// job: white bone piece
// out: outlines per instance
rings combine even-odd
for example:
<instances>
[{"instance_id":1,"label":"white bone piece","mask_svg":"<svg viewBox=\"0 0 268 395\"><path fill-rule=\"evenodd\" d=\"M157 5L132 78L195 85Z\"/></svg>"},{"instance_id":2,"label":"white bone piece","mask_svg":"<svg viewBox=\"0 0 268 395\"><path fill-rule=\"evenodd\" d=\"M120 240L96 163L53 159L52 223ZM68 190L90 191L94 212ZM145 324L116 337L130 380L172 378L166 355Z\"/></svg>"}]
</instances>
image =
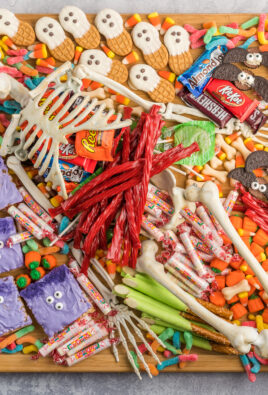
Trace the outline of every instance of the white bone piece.
<instances>
[{"instance_id":1,"label":"white bone piece","mask_svg":"<svg viewBox=\"0 0 268 395\"><path fill-rule=\"evenodd\" d=\"M87 95L92 99L94 98L101 99L105 99L106 97L106 95L104 89L100 87L101 88L98 88L92 91L88 91Z\"/></svg>"},{"instance_id":2,"label":"white bone piece","mask_svg":"<svg viewBox=\"0 0 268 395\"><path fill-rule=\"evenodd\" d=\"M234 158L236 153L236 152L235 148L231 147L230 145L226 143L222 135L217 133L215 141L216 145L220 146L222 150L226 153L227 159L230 160Z\"/></svg>"},{"instance_id":3,"label":"white bone piece","mask_svg":"<svg viewBox=\"0 0 268 395\"><path fill-rule=\"evenodd\" d=\"M247 159L248 155L252 154L251 153L251 151L247 149L244 143L242 138L240 137L238 137L238 138L231 143L231 144L234 148L240 152L244 159L245 160Z\"/></svg>"},{"instance_id":4,"label":"white bone piece","mask_svg":"<svg viewBox=\"0 0 268 395\"><path fill-rule=\"evenodd\" d=\"M29 177L22 166L20 161L14 156L9 156L6 162L7 166L17 175L20 181L28 191L33 198L47 211L51 208L53 208L52 204L49 201L42 193L33 182ZM62 217L58 216L54 218L59 222L60 222Z\"/></svg>"},{"instance_id":5,"label":"white bone piece","mask_svg":"<svg viewBox=\"0 0 268 395\"><path fill-rule=\"evenodd\" d=\"M16 135L16 130L20 120L20 114L13 114L11 118L11 121L6 130L1 144L0 151L0 155L4 157L7 155L12 153L13 151L12 147L15 141Z\"/></svg>"},{"instance_id":6,"label":"white bone piece","mask_svg":"<svg viewBox=\"0 0 268 395\"><path fill-rule=\"evenodd\" d=\"M249 352L252 343L257 341L258 333L255 328L239 326L234 325L226 321L207 310L207 309L198 303L192 296L187 293L176 284L165 274L163 265L156 261L155 257L158 247L154 241L149 240L142 242L142 255L138 258L137 263L136 270L147 274L152 277L171 292L182 301L196 314L228 338L233 346L240 352L244 354Z\"/></svg>"},{"instance_id":7,"label":"white bone piece","mask_svg":"<svg viewBox=\"0 0 268 395\"><path fill-rule=\"evenodd\" d=\"M114 111L114 102L111 98L107 98L103 100L98 100L97 105L104 104L105 104L106 108L109 109L113 109Z\"/></svg>"},{"instance_id":8,"label":"white bone piece","mask_svg":"<svg viewBox=\"0 0 268 395\"><path fill-rule=\"evenodd\" d=\"M216 169L221 166L223 162L215 155L210 161L210 166L214 169Z\"/></svg>"},{"instance_id":9,"label":"white bone piece","mask_svg":"<svg viewBox=\"0 0 268 395\"><path fill-rule=\"evenodd\" d=\"M210 210L212 214L221 225L226 234L235 246L240 254L249 265L261 283L265 291L268 292L268 276L258 261L245 244L242 240L233 226L220 201L217 186L213 182L209 181L203 185L201 189L193 185L193 186L186 188L185 193L186 199L195 202L201 202Z\"/></svg>"},{"instance_id":10,"label":"white bone piece","mask_svg":"<svg viewBox=\"0 0 268 395\"><path fill-rule=\"evenodd\" d=\"M105 104L97 105L97 98L91 99L89 93L80 91L82 82L73 77L70 63L67 62L67 65L63 65L45 79L36 90L32 91L31 97L33 98L21 112L21 116L19 125L26 123L25 128L19 133L20 143L13 147L13 151L18 159L22 161L33 158L39 149L42 147L34 164L34 168L39 168L39 174L42 175L46 173L45 181L51 181L53 188L60 187L60 193L66 200L67 194L65 184L59 165L59 148L60 144L67 144L66 136L85 129L92 130L106 130L122 128L131 124L131 120L121 120L121 114L118 114L115 120L109 124L108 121L114 112L113 109L106 109ZM48 83L54 81L53 91L46 100L41 100L48 87ZM65 82L61 82L59 78L67 74L67 78ZM54 115L56 111L64 103L65 103L61 109ZM70 113L63 118L67 111ZM58 98L54 103L51 100ZM49 142L51 145L48 150ZM69 98L66 103L64 101Z\"/></svg>"},{"instance_id":11,"label":"white bone piece","mask_svg":"<svg viewBox=\"0 0 268 395\"><path fill-rule=\"evenodd\" d=\"M227 171L229 172L235 168L235 159L233 159L229 161L224 161L223 165L226 170Z\"/></svg>"},{"instance_id":12,"label":"white bone piece","mask_svg":"<svg viewBox=\"0 0 268 395\"><path fill-rule=\"evenodd\" d=\"M17 101L21 106L21 107L25 107L29 101L30 99L29 90L14 78L9 75L5 73L0 73L0 100L4 99L9 95Z\"/></svg>"},{"instance_id":13,"label":"white bone piece","mask_svg":"<svg viewBox=\"0 0 268 395\"><path fill-rule=\"evenodd\" d=\"M234 296L241 292L249 292L251 288L246 279L242 280L233 286L223 288L221 291L227 301L231 300Z\"/></svg>"},{"instance_id":14,"label":"white bone piece","mask_svg":"<svg viewBox=\"0 0 268 395\"><path fill-rule=\"evenodd\" d=\"M218 180L219 182L223 184L226 182L227 178L227 174L229 174L225 171L222 171L216 170L212 168L207 164L205 164L203 170L202 169L202 174L211 176Z\"/></svg>"},{"instance_id":15,"label":"white bone piece","mask_svg":"<svg viewBox=\"0 0 268 395\"><path fill-rule=\"evenodd\" d=\"M160 189L164 190L168 192L172 200L174 207L174 212L171 217L169 222L163 228L169 230L175 229L180 223L184 221L179 213L182 208L186 206L190 208L194 212L196 208L195 203L193 206L191 202L187 202L184 197L184 189L176 186L176 178L170 170L167 169L162 172L158 174L151 178L151 182L152 182Z\"/></svg>"}]
</instances>

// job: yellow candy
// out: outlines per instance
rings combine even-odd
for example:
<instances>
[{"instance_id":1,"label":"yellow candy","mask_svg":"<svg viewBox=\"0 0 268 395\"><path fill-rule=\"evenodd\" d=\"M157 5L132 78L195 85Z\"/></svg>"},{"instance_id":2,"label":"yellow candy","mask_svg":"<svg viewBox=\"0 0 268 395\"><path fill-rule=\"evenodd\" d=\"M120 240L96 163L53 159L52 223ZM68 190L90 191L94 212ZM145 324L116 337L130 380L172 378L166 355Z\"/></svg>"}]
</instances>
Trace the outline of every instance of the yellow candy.
<instances>
[{"instance_id":1,"label":"yellow candy","mask_svg":"<svg viewBox=\"0 0 268 395\"><path fill-rule=\"evenodd\" d=\"M24 347L22 351L24 354L28 354L33 352L37 353L38 351L38 350L37 346L33 345L29 345L29 346Z\"/></svg>"},{"instance_id":2,"label":"yellow candy","mask_svg":"<svg viewBox=\"0 0 268 395\"><path fill-rule=\"evenodd\" d=\"M233 320L232 323L237 326L241 326L241 322L238 320Z\"/></svg>"},{"instance_id":3,"label":"yellow candy","mask_svg":"<svg viewBox=\"0 0 268 395\"><path fill-rule=\"evenodd\" d=\"M255 315L251 314L249 314L248 317L249 320L253 321L257 320L256 319Z\"/></svg>"},{"instance_id":4,"label":"yellow candy","mask_svg":"<svg viewBox=\"0 0 268 395\"><path fill-rule=\"evenodd\" d=\"M256 318L256 324L258 332L260 332L264 329L264 325L262 316L261 315L257 315Z\"/></svg>"},{"instance_id":5,"label":"yellow candy","mask_svg":"<svg viewBox=\"0 0 268 395\"><path fill-rule=\"evenodd\" d=\"M239 299L240 298L244 298L248 297L248 292L242 292L238 294Z\"/></svg>"},{"instance_id":6,"label":"yellow candy","mask_svg":"<svg viewBox=\"0 0 268 395\"><path fill-rule=\"evenodd\" d=\"M163 352L166 350L161 346L160 345L157 349L158 352Z\"/></svg>"},{"instance_id":7,"label":"yellow candy","mask_svg":"<svg viewBox=\"0 0 268 395\"><path fill-rule=\"evenodd\" d=\"M242 271L245 272L246 271L248 267L247 264L243 264L238 268Z\"/></svg>"}]
</instances>

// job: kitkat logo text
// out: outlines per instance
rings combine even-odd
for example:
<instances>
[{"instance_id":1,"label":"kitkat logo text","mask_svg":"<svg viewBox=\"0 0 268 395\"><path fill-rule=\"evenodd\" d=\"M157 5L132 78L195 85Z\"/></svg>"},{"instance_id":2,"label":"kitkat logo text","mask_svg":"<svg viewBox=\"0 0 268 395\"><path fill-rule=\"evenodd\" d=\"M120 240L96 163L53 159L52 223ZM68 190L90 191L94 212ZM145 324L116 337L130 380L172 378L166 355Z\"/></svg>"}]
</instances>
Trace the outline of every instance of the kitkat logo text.
<instances>
[{"instance_id":1,"label":"kitkat logo text","mask_svg":"<svg viewBox=\"0 0 268 395\"><path fill-rule=\"evenodd\" d=\"M241 96L240 92L233 87L231 86L222 85L218 87L217 87L215 91L215 95L219 97L221 101L222 102L228 104L226 105L237 107L243 105L245 101L245 98Z\"/></svg>"}]
</instances>

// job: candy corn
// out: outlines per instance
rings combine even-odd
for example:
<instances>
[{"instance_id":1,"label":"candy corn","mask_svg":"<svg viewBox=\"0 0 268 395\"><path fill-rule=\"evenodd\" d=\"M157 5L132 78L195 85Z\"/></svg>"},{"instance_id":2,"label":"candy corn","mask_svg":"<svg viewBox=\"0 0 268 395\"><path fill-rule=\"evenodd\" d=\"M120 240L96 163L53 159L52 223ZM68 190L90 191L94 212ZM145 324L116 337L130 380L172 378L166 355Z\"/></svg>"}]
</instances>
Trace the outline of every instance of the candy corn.
<instances>
[{"instance_id":1,"label":"candy corn","mask_svg":"<svg viewBox=\"0 0 268 395\"><path fill-rule=\"evenodd\" d=\"M0 48L0 59L3 59L5 56L3 51L1 47Z\"/></svg>"},{"instance_id":2,"label":"candy corn","mask_svg":"<svg viewBox=\"0 0 268 395\"><path fill-rule=\"evenodd\" d=\"M244 167L245 166L245 162L242 155L237 153L235 161L235 166L236 168L240 167Z\"/></svg>"},{"instance_id":3,"label":"candy corn","mask_svg":"<svg viewBox=\"0 0 268 395\"><path fill-rule=\"evenodd\" d=\"M29 55L30 58L36 59L40 58L43 59L47 58L48 55L46 46L45 44L41 44L43 45L38 48L33 50Z\"/></svg>"},{"instance_id":4,"label":"candy corn","mask_svg":"<svg viewBox=\"0 0 268 395\"><path fill-rule=\"evenodd\" d=\"M56 64L56 62L54 58L52 57L48 57L50 58L46 58L46 62L53 66L57 65Z\"/></svg>"},{"instance_id":5,"label":"candy corn","mask_svg":"<svg viewBox=\"0 0 268 395\"><path fill-rule=\"evenodd\" d=\"M158 71L159 76L171 82L172 83L174 82L176 77L175 73L165 70L161 71Z\"/></svg>"},{"instance_id":6,"label":"candy corn","mask_svg":"<svg viewBox=\"0 0 268 395\"><path fill-rule=\"evenodd\" d=\"M137 23L141 22L141 18L139 14L136 13L134 14L128 19L127 20L125 23L125 27L127 28L134 27Z\"/></svg>"},{"instance_id":7,"label":"candy corn","mask_svg":"<svg viewBox=\"0 0 268 395\"><path fill-rule=\"evenodd\" d=\"M160 30L161 26L161 20L159 14L156 12L154 12L150 14L149 13L148 18L149 20L152 25L158 30Z\"/></svg>"},{"instance_id":8,"label":"candy corn","mask_svg":"<svg viewBox=\"0 0 268 395\"><path fill-rule=\"evenodd\" d=\"M262 177L266 174L265 173L263 169L256 169L252 171L254 172L252 173L254 173L256 177Z\"/></svg>"},{"instance_id":9,"label":"candy corn","mask_svg":"<svg viewBox=\"0 0 268 395\"><path fill-rule=\"evenodd\" d=\"M96 81L94 81L89 85L88 90L92 91L97 89L101 87L102 85L102 84Z\"/></svg>"},{"instance_id":10,"label":"candy corn","mask_svg":"<svg viewBox=\"0 0 268 395\"><path fill-rule=\"evenodd\" d=\"M222 161L226 159L226 154L222 151L221 150L217 153L217 157L221 160L222 160Z\"/></svg>"},{"instance_id":11,"label":"candy corn","mask_svg":"<svg viewBox=\"0 0 268 395\"><path fill-rule=\"evenodd\" d=\"M28 46L28 50L30 51L34 51L38 49L43 48L41 47L45 44L41 43L36 43L38 44L34 44L30 46Z\"/></svg>"},{"instance_id":12,"label":"candy corn","mask_svg":"<svg viewBox=\"0 0 268 395\"><path fill-rule=\"evenodd\" d=\"M244 140L244 144L247 148L248 150L252 151L252 152L256 150L254 144L253 140L250 138L248 138Z\"/></svg>"},{"instance_id":13,"label":"candy corn","mask_svg":"<svg viewBox=\"0 0 268 395\"><path fill-rule=\"evenodd\" d=\"M83 48L79 46L76 46L75 51L74 60L74 64L77 64L81 55L83 51Z\"/></svg>"},{"instance_id":14,"label":"candy corn","mask_svg":"<svg viewBox=\"0 0 268 395\"><path fill-rule=\"evenodd\" d=\"M254 236L255 234L256 233L240 228L237 230L239 235L244 237L249 236Z\"/></svg>"},{"instance_id":15,"label":"candy corn","mask_svg":"<svg viewBox=\"0 0 268 395\"><path fill-rule=\"evenodd\" d=\"M260 228L256 233L253 239L254 242L263 247L264 246L268 243L268 234Z\"/></svg>"},{"instance_id":16,"label":"candy corn","mask_svg":"<svg viewBox=\"0 0 268 395\"><path fill-rule=\"evenodd\" d=\"M130 101L131 100L126 97L122 95L112 95L111 98L118 103L125 105L128 105Z\"/></svg>"},{"instance_id":17,"label":"candy corn","mask_svg":"<svg viewBox=\"0 0 268 395\"><path fill-rule=\"evenodd\" d=\"M13 42L8 36L3 36L2 39L3 42L9 47L15 50L17 49L16 45Z\"/></svg>"},{"instance_id":18,"label":"candy corn","mask_svg":"<svg viewBox=\"0 0 268 395\"><path fill-rule=\"evenodd\" d=\"M48 63L46 60L42 59L41 60L40 58L36 60L36 65L43 67L52 69L53 71L55 68L55 67Z\"/></svg>"},{"instance_id":19,"label":"candy corn","mask_svg":"<svg viewBox=\"0 0 268 395\"><path fill-rule=\"evenodd\" d=\"M130 64L135 63L139 60L139 56L137 52L135 51L131 51L122 61L122 63L127 65Z\"/></svg>"},{"instance_id":20,"label":"candy corn","mask_svg":"<svg viewBox=\"0 0 268 395\"><path fill-rule=\"evenodd\" d=\"M109 58L112 58L110 59L114 58L115 55L113 51L111 50L106 46L102 43L100 43L100 46L101 48Z\"/></svg>"},{"instance_id":21,"label":"candy corn","mask_svg":"<svg viewBox=\"0 0 268 395\"><path fill-rule=\"evenodd\" d=\"M4 40L0 40L0 46L5 52L10 48L2 41Z\"/></svg>"},{"instance_id":22,"label":"candy corn","mask_svg":"<svg viewBox=\"0 0 268 395\"><path fill-rule=\"evenodd\" d=\"M241 132L236 132L232 134L225 137L225 139L226 143L230 144L240 136Z\"/></svg>"},{"instance_id":23,"label":"candy corn","mask_svg":"<svg viewBox=\"0 0 268 395\"><path fill-rule=\"evenodd\" d=\"M165 34L165 33L168 29L174 25L175 25L175 21L171 18L170 17L166 17L161 27L160 32L161 35Z\"/></svg>"},{"instance_id":24,"label":"candy corn","mask_svg":"<svg viewBox=\"0 0 268 395\"><path fill-rule=\"evenodd\" d=\"M183 84L181 84L176 78L175 85L175 90L176 94L182 90L183 86Z\"/></svg>"}]
</instances>

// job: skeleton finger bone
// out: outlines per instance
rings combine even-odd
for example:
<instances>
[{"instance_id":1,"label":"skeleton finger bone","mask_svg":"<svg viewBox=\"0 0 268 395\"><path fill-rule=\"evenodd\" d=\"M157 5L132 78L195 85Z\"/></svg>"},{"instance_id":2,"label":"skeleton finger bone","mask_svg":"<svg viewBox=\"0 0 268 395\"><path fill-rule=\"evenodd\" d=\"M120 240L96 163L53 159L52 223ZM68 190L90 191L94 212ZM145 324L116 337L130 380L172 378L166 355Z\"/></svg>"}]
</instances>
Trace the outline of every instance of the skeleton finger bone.
<instances>
[{"instance_id":1,"label":"skeleton finger bone","mask_svg":"<svg viewBox=\"0 0 268 395\"><path fill-rule=\"evenodd\" d=\"M203 170L202 169L202 174L211 176L217 179L219 182L224 184L226 182L227 178L227 174L229 174L225 171L222 171L216 170L212 168L207 164L205 164Z\"/></svg>"},{"instance_id":2,"label":"skeleton finger bone","mask_svg":"<svg viewBox=\"0 0 268 395\"><path fill-rule=\"evenodd\" d=\"M4 99L9 95L17 101L21 106L21 107L25 107L30 99L29 90L25 87L19 82L9 75L5 73L0 73L0 99Z\"/></svg>"},{"instance_id":3,"label":"skeleton finger bone","mask_svg":"<svg viewBox=\"0 0 268 395\"><path fill-rule=\"evenodd\" d=\"M155 255L158 249L157 243L148 240L142 243L142 254L138 259L136 269L140 272L146 273L152 277L176 296L182 301L196 314L227 337L235 348L240 352L244 354L249 352L252 343L257 341L258 333L255 328L236 326L220 318L206 309L206 308L201 305L190 295L184 291L177 285L171 281L167 275L165 274L163 266L155 260Z\"/></svg>"},{"instance_id":4,"label":"skeleton finger bone","mask_svg":"<svg viewBox=\"0 0 268 395\"><path fill-rule=\"evenodd\" d=\"M231 147L230 145L226 143L222 135L217 133L215 141L216 145L220 146L222 150L226 153L227 159L230 160L234 158L236 153L236 152L235 148Z\"/></svg>"},{"instance_id":5,"label":"skeleton finger bone","mask_svg":"<svg viewBox=\"0 0 268 395\"><path fill-rule=\"evenodd\" d=\"M250 156L251 151L248 150L244 144L243 139L240 137L239 137L234 141L233 141L231 145L237 150L240 152L244 159L245 161L247 158L249 154Z\"/></svg>"},{"instance_id":6,"label":"skeleton finger bone","mask_svg":"<svg viewBox=\"0 0 268 395\"><path fill-rule=\"evenodd\" d=\"M222 294L223 292L224 297L227 301L231 300L234 296L241 292L249 292L251 288L246 279L244 279L235 285L230 287L226 287L221 290Z\"/></svg>"},{"instance_id":7,"label":"skeleton finger bone","mask_svg":"<svg viewBox=\"0 0 268 395\"><path fill-rule=\"evenodd\" d=\"M201 189L193 185L193 186L186 188L185 193L186 199L194 202L198 201L202 203L210 210L212 214L221 225L226 234L235 246L240 254L249 265L261 283L265 291L268 292L268 276L258 261L245 244L237 233L224 209L219 198L217 186L213 182L209 181L203 185Z\"/></svg>"},{"instance_id":8,"label":"skeleton finger bone","mask_svg":"<svg viewBox=\"0 0 268 395\"><path fill-rule=\"evenodd\" d=\"M216 156L214 156L210 161L210 166L214 169L216 169L221 166L223 162Z\"/></svg>"}]
</instances>

